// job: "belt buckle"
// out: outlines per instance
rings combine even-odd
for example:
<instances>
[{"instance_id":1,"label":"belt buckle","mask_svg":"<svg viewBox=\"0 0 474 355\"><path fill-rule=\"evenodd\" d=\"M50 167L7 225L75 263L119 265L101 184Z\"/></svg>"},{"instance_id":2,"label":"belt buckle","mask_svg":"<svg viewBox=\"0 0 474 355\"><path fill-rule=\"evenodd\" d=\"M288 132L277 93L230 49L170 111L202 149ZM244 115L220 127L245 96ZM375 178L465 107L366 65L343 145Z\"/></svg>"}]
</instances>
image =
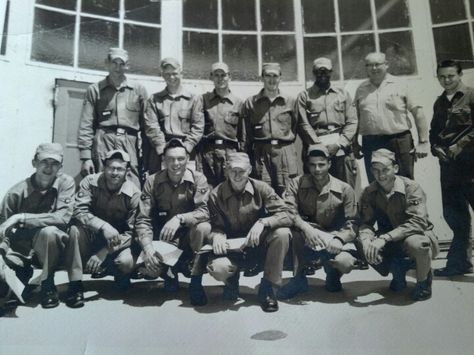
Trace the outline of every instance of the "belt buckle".
<instances>
[{"instance_id":1,"label":"belt buckle","mask_svg":"<svg viewBox=\"0 0 474 355\"><path fill-rule=\"evenodd\" d=\"M216 145L222 145L223 143L223 139L217 139L214 141Z\"/></svg>"},{"instance_id":2,"label":"belt buckle","mask_svg":"<svg viewBox=\"0 0 474 355\"><path fill-rule=\"evenodd\" d=\"M126 130L123 128L118 127L116 130L116 135L124 135L126 134Z\"/></svg>"},{"instance_id":3,"label":"belt buckle","mask_svg":"<svg viewBox=\"0 0 474 355\"><path fill-rule=\"evenodd\" d=\"M276 139L272 139L270 142L271 145L278 145L278 140Z\"/></svg>"},{"instance_id":4,"label":"belt buckle","mask_svg":"<svg viewBox=\"0 0 474 355\"><path fill-rule=\"evenodd\" d=\"M337 127L334 125L328 125L327 128L329 131L333 130Z\"/></svg>"}]
</instances>

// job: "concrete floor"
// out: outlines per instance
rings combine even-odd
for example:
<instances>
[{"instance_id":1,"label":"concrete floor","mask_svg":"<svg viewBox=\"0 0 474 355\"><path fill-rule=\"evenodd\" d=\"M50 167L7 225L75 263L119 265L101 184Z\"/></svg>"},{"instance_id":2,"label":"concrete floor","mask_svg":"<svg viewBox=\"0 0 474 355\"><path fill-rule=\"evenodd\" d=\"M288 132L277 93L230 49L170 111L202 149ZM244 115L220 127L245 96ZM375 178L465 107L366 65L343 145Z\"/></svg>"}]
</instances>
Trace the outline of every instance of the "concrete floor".
<instances>
[{"instance_id":1,"label":"concrete floor","mask_svg":"<svg viewBox=\"0 0 474 355\"><path fill-rule=\"evenodd\" d=\"M433 297L428 301L413 303L408 295L414 284L413 274L408 274L409 288L400 294L395 294L388 290L389 278L383 278L371 269L366 271L357 270L343 277L344 292L332 295L324 290L323 274L321 270L310 278L310 291L291 302L280 302L280 312L266 313L261 311L256 296L256 287L260 277L241 278L241 300L231 304L221 301L221 286L206 275L204 281L210 305L195 309L189 305L187 293L188 279L182 278L181 289L175 298L164 295L161 282L135 280L134 287L121 296L111 291L112 279L92 280L86 277L86 306L81 309L69 309L63 303L55 309L42 310L37 293L29 305L19 307L16 312L0 318L0 354L69 354L103 355L108 354L273 354L472 354L474 350L474 274L451 278L436 278L433 285ZM61 292L65 291L66 274L60 271L55 278ZM444 266L445 260L435 260L434 267ZM285 282L292 275L285 271Z\"/></svg>"}]
</instances>

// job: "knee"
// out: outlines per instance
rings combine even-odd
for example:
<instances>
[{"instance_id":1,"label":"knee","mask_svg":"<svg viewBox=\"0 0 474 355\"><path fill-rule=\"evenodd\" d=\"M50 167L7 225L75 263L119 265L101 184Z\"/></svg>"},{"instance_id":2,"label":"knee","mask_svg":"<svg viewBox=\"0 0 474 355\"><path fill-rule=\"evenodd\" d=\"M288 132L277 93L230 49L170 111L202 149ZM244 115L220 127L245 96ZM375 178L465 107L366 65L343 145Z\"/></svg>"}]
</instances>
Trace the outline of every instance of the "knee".
<instances>
[{"instance_id":1,"label":"knee","mask_svg":"<svg viewBox=\"0 0 474 355\"><path fill-rule=\"evenodd\" d=\"M288 248L291 236L291 230L288 228L277 228L271 232L271 234L268 240L268 243L276 244L280 245L285 248Z\"/></svg>"},{"instance_id":2,"label":"knee","mask_svg":"<svg viewBox=\"0 0 474 355\"><path fill-rule=\"evenodd\" d=\"M43 245L54 246L65 246L69 239L69 235L61 230L54 226L48 226L43 228L39 232L37 236L37 242Z\"/></svg>"},{"instance_id":3,"label":"knee","mask_svg":"<svg viewBox=\"0 0 474 355\"><path fill-rule=\"evenodd\" d=\"M130 274L133 272L134 266L134 262L130 249L127 249L123 251L114 259L114 265L118 272L122 274Z\"/></svg>"},{"instance_id":4,"label":"knee","mask_svg":"<svg viewBox=\"0 0 474 355\"><path fill-rule=\"evenodd\" d=\"M356 260L351 254L344 252L339 253L334 259L332 263L332 266L340 272L344 274L346 274L353 270L354 268L355 262Z\"/></svg>"},{"instance_id":5,"label":"knee","mask_svg":"<svg viewBox=\"0 0 474 355\"><path fill-rule=\"evenodd\" d=\"M427 255L431 252L431 244L429 239L424 235L413 235L405 239L404 245L407 253L410 257L414 258L418 256Z\"/></svg>"},{"instance_id":6,"label":"knee","mask_svg":"<svg viewBox=\"0 0 474 355\"><path fill-rule=\"evenodd\" d=\"M210 223L206 222L203 222L191 227L190 232L190 246L193 251L196 252L200 250L203 244L205 237L209 235L211 232L211 227Z\"/></svg>"},{"instance_id":7,"label":"knee","mask_svg":"<svg viewBox=\"0 0 474 355\"><path fill-rule=\"evenodd\" d=\"M229 258L224 257L220 257L222 258L217 258L208 263L207 270L212 277L218 281L225 282L229 278L234 275L237 271L237 266L232 263Z\"/></svg>"}]
</instances>

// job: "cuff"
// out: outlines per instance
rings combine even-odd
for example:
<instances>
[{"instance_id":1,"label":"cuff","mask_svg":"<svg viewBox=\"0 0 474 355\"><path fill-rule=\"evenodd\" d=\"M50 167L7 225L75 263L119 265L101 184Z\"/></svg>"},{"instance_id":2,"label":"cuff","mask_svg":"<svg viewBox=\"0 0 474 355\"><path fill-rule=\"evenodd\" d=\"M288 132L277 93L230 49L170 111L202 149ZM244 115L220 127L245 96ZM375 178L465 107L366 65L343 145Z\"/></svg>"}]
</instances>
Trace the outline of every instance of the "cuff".
<instances>
[{"instance_id":1,"label":"cuff","mask_svg":"<svg viewBox=\"0 0 474 355\"><path fill-rule=\"evenodd\" d=\"M80 150L79 154L80 158L80 160L88 160L92 159L91 150L87 149L83 149L85 150Z\"/></svg>"}]
</instances>

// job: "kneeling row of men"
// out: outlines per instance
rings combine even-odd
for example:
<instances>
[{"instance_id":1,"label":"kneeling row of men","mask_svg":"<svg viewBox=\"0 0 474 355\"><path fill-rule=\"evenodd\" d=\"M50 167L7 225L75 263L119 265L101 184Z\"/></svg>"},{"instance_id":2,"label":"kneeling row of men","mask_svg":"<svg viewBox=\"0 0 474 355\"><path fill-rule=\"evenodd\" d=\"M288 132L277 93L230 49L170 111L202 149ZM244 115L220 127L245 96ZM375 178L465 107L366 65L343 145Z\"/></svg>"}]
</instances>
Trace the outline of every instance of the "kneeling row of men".
<instances>
[{"instance_id":1,"label":"kneeling row of men","mask_svg":"<svg viewBox=\"0 0 474 355\"><path fill-rule=\"evenodd\" d=\"M216 279L225 283L223 299L236 300L239 296L239 271L245 268L250 275L264 269L257 296L265 312L278 311L277 298L288 299L309 289L304 266L311 260L320 259L326 273L326 289L333 293L342 289L340 277L357 266L359 259L364 259L382 275L394 274L389 288L396 291L406 288L405 272L415 265L417 283L411 295L415 301L430 298L432 281L431 260L438 252L438 244L427 215L425 194L417 182L396 175L398 169L393 152L382 148L372 154L371 168L376 180L363 191L358 214L354 191L349 185L329 175L330 155L325 145L314 145L308 149L306 160L307 173L292 180L282 198L266 183L250 178L251 164L247 154L236 152L227 157L226 180L211 191L204 175L186 167L189 157L180 139L171 139L164 150L165 169L148 177L142 191L126 178L131 165L129 155L121 150L108 151L104 159L104 172L84 177L77 192L72 178L60 172L63 158L62 146L57 143L46 143L39 146L32 162L36 173L9 190L0 207L0 277L4 279L6 266L12 269L26 286L33 273L31 264L41 266L41 303L44 308L56 307L60 302L54 282L54 273L60 263L65 266L70 280L65 303L74 309L84 305L82 278L83 270L98 278L108 273L113 275L119 289L128 289L133 272L149 279L163 277L165 291L172 292L179 288L178 271L190 277L189 292L191 305L198 306L208 303L201 277L206 270ZM160 240L174 244L184 251L173 268L165 265L161 254L154 246L153 240ZM294 276L286 285L281 286L283 265L291 244ZM240 237L247 237L238 251L228 251L228 241ZM210 244L212 251L206 254L199 252L205 244ZM26 297L33 289L28 285L22 293ZM11 294L9 302L15 304L15 298ZM9 289L2 284L4 293Z\"/></svg>"}]
</instances>

